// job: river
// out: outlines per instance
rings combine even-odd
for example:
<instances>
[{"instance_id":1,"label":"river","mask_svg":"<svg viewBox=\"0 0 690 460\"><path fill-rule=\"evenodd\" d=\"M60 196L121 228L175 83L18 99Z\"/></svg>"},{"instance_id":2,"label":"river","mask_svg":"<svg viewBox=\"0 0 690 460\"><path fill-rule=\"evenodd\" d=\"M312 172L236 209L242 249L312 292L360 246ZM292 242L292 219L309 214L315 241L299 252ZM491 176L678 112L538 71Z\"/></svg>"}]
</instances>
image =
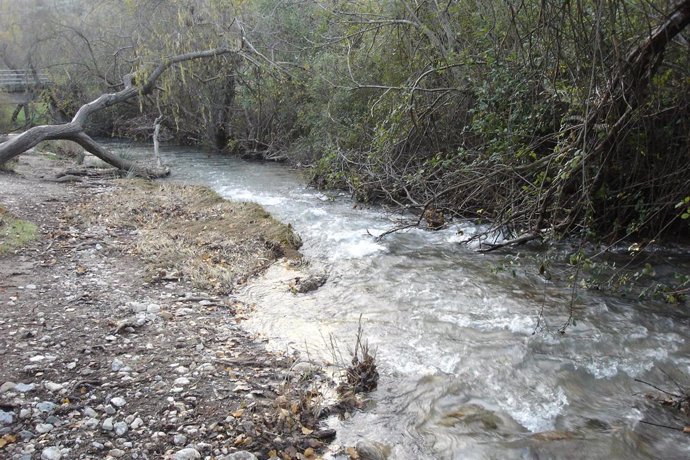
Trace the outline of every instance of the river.
<instances>
[{"instance_id":1,"label":"river","mask_svg":"<svg viewBox=\"0 0 690 460\"><path fill-rule=\"evenodd\" d=\"M297 174L281 165L250 163L222 156L208 156L188 148L165 149L164 160L173 170L173 179L206 184L226 198L259 202L278 219L291 224L304 241L302 252L312 268L328 272L328 283L313 293L294 295L285 286L294 273L278 265L239 294L259 306L244 326L269 338L275 349L300 349L304 355L329 359L329 338L334 337L344 354L353 343L361 314L366 339L376 349L381 380L369 406L346 421L328 420L338 431L337 445L353 445L359 440L377 441L390 447L392 459L596 459L673 459L690 458L690 442L687 434L640 423L643 418L666 424L669 416L646 400L642 393L652 390L634 378L665 384L661 370L690 375L690 347L688 343L688 315L668 306L630 301L579 291L577 322L562 335L555 330L567 319L571 292L567 286L542 279L528 263L505 267L505 258L499 254L480 254L460 242L479 230L472 223L458 223L436 233L415 229L393 234L378 242L372 237L392 227L391 215L376 207L359 208L346 196L309 189ZM545 312L540 324L552 325L548 330L536 328L541 309Z\"/></svg>"}]
</instances>

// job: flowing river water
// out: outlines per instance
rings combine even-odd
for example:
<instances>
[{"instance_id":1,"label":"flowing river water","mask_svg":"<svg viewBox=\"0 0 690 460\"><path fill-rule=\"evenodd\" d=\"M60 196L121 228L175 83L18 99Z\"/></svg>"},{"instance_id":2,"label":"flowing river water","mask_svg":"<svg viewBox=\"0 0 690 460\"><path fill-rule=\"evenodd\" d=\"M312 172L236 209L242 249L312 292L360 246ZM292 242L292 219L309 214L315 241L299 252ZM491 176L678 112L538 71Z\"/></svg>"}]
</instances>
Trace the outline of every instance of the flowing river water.
<instances>
[{"instance_id":1,"label":"flowing river water","mask_svg":"<svg viewBox=\"0 0 690 460\"><path fill-rule=\"evenodd\" d=\"M651 388L636 382L635 378L664 384L660 370L690 374L689 317L678 309L580 292L577 322L562 335L555 330L567 319L571 290L538 277L535 269L501 270L505 260L501 255L481 254L459 242L479 229L468 223L458 223L436 233L415 229L393 234L378 242L373 236L393 227L384 210L376 208L356 209L347 196L326 194L307 187L299 175L280 165L250 163L228 157L208 156L187 148L167 149L163 159L173 169L173 179L206 184L228 199L258 202L282 222L290 223L305 242L301 251L312 267L329 273L327 284L312 293L294 295L287 289L287 280L296 275L285 266L276 266L240 294L258 306L244 326L269 338L272 345L280 349L297 348L310 356L330 358L329 337L334 337L344 351L352 346L361 314L366 339L377 351L380 379L369 406L346 421L329 420L338 433L337 444L350 446L363 439L389 446L392 459L545 459L552 458L690 459L690 440L686 434L641 423L643 419L669 424L668 416L643 397ZM554 327L535 331L541 308L544 322ZM678 264L688 269L680 254Z\"/></svg>"}]
</instances>

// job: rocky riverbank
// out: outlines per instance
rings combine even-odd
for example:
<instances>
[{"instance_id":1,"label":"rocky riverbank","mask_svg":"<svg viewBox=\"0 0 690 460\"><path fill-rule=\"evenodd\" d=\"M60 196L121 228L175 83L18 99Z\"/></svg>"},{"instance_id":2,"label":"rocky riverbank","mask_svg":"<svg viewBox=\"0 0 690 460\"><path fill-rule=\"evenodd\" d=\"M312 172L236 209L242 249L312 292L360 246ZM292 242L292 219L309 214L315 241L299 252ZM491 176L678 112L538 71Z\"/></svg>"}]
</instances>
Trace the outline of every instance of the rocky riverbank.
<instances>
[{"instance_id":1,"label":"rocky riverbank","mask_svg":"<svg viewBox=\"0 0 690 460\"><path fill-rule=\"evenodd\" d=\"M323 407L319 388L334 384L297 358L268 352L263 343L241 329L241 319L250 307L239 302L232 295L233 284L242 282L271 263L284 263L284 256L296 257L297 240L287 228L252 207L255 216L244 223L253 227L248 238L229 240L222 238L220 218L236 219L242 213L205 192L193 192L210 200L194 217L195 238L175 234L190 217L175 195L183 189L117 182L97 174L58 183L54 178L67 163L38 153L21 156L14 173L0 172L0 202L6 215L37 224L36 239L23 246L0 252L0 346L0 458L49 460L93 458L188 459L314 458L335 433L318 426ZM215 242L203 240L202 232L212 228ZM184 264L174 265L175 253L185 254Z\"/></svg>"}]
</instances>

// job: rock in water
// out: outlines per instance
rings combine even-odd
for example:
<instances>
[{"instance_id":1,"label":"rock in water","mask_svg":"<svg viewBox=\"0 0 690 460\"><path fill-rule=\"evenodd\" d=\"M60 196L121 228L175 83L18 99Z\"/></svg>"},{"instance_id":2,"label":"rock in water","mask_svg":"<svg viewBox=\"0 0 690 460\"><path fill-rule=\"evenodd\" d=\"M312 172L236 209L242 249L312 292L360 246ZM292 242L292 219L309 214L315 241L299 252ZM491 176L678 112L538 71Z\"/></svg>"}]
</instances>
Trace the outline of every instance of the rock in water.
<instances>
[{"instance_id":1,"label":"rock in water","mask_svg":"<svg viewBox=\"0 0 690 460\"><path fill-rule=\"evenodd\" d=\"M327 274L311 274L306 277L302 278L297 278L292 281L290 285L291 291L295 293L307 293L318 289L325 284L328 278Z\"/></svg>"},{"instance_id":2,"label":"rock in water","mask_svg":"<svg viewBox=\"0 0 690 460\"><path fill-rule=\"evenodd\" d=\"M371 441L358 441L355 448L360 460L387 460L391 452L390 447L382 443Z\"/></svg>"}]
</instances>

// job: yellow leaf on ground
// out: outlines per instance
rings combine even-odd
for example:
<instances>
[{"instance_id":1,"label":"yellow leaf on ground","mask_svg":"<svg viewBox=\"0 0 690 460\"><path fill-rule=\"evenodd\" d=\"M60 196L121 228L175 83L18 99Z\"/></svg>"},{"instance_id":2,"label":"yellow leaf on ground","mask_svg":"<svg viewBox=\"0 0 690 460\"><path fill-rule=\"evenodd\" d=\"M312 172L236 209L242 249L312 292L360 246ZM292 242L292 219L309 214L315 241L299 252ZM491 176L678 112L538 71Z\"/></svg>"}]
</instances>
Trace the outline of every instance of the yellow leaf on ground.
<instances>
[{"instance_id":1,"label":"yellow leaf on ground","mask_svg":"<svg viewBox=\"0 0 690 460\"><path fill-rule=\"evenodd\" d=\"M304 435L308 435L312 433L313 433L314 430L304 427L303 426L301 430Z\"/></svg>"},{"instance_id":2,"label":"yellow leaf on ground","mask_svg":"<svg viewBox=\"0 0 690 460\"><path fill-rule=\"evenodd\" d=\"M683 432L686 433L690 434L690 425L683 427Z\"/></svg>"},{"instance_id":3,"label":"yellow leaf on ground","mask_svg":"<svg viewBox=\"0 0 690 460\"><path fill-rule=\"evenodd\" d=\"M310 458L308 457L313 457L315 453L313 448L307 448L304 452L304 456Z\"/></svg>"},{"instance_id":4,"label":"yellow leaf on ground","mask_svg":"<svg viewBox=\"0 0 690 460\"><path fill-rule=\"evenodd\" d=\"M243 414L244 413L244 409L239 409L231 414L232 416L236 418L240 418Z\"/></svg>"}]
</instances>

